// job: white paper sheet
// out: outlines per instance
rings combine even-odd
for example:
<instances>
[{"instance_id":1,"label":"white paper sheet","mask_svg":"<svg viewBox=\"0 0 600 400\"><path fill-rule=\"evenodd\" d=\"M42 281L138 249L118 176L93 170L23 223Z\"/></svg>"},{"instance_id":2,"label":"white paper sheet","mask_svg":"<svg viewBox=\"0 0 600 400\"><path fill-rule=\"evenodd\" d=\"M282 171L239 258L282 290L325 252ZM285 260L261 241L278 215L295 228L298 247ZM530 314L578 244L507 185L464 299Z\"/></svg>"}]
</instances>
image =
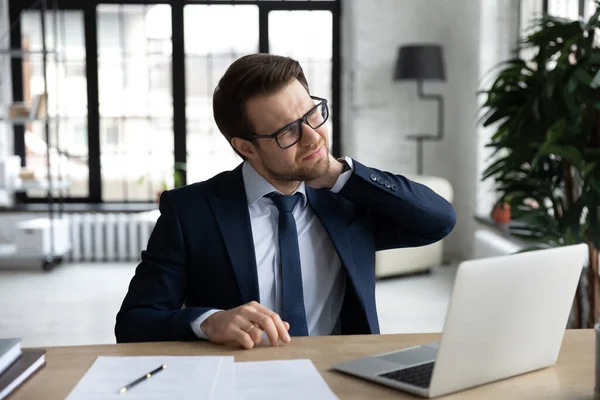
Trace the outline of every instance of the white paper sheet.
<instances>
[{"instance_id":1,"label":"white paper sheet","mask_svg":"<svg viewBox=\"0 0 600 400\"><path fill-rule=\"evenodd\" d=\"M311 360L281 360L276 361L252 362L235 362L235 377L237 393L237 399L246 400L293 400L297 399L324 400L338 399L329 387L313 364Z\"/></svg>"},{"instance_id":2,"label":"white paper sheet","mask_svg":"<svg viewBox=\"0 0 600 400\"><path fill-rule=\"evenodd\" d=\"M160 356L142 356L140 357L98 357L94 363L68 396L66 400L109 400L113 399L126 400L148 400L161 399L184 400L217 399L212 395L219 395L223 391L220 387L226 381L218 379L222 370L227 375L233 367L233 357ZM167 368L122 394L118 393L119 389L163 364L167 364Z\"/></svg>"},{"instance_id":3,"label":"white paper sheet","mask_svg":"<svg viewBox=\"0 0 600 400\"><path fill-rule=\"evenodd\" d=\"M234 361L234 357L223 357L219 369L217 376L213 384L210 396L210 400L221 400L230 399L234 400L236 397L236 391Z\"/></svg>"}]
</instances>

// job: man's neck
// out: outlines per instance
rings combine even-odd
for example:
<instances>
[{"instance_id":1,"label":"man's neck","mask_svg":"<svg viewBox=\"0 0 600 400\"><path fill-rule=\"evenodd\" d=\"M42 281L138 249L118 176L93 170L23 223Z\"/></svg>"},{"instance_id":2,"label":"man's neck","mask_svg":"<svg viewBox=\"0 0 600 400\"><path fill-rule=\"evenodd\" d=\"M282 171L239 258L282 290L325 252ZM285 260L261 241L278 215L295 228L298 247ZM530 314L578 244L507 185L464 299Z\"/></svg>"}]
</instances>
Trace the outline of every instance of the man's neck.
<instances>
[{"instance_id":1,"label":"man's neck","mask_svg":"<svg viewBox=\"0 0 600 400\"><path fill-rule=\"evenodd\" d=\"M289 195L293 193L297 190L301 183L300 181L281 181L273 178L267 172L260 168L259 168L251 163L250 164L258 174L259 174L281 193L285 195Z\"/></svg>"}]
</instances>

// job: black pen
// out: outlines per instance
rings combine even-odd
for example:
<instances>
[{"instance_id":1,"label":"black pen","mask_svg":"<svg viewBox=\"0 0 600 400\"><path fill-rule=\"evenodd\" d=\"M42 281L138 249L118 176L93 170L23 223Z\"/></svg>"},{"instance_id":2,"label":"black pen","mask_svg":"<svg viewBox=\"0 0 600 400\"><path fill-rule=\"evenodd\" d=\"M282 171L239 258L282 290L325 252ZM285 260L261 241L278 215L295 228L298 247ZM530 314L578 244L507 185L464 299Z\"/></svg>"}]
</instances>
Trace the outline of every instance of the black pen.
<instances>
[{"instance_id":1,"label":"black pen","mask_svg":"<svg viewBox=\"0 0 600 400\"><path fill-rule=\"evenodd\" d=\"M168 365L164 364L154 370L149 372L143 376L123 387L117 392L121 394L129 390L133 387L142 382L148 379L155 374L165 369Z\"/></svg>"}]
</instances>

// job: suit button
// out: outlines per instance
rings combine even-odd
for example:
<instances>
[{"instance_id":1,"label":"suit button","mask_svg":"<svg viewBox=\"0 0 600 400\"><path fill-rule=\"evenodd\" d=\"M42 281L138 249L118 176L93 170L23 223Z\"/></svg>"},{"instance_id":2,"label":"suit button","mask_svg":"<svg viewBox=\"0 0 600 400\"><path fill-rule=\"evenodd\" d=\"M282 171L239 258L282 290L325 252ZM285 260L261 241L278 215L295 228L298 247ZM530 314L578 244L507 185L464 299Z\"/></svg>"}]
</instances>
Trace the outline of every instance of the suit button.
<instances>
[{"instance_id":1,"label":"suit button","mask_svg":"<svg viewBox=\"0 0 600 400\"><path fill-rule=\"evenodd\" d=\"M389 189L391 188L391 186L390 182L385 182L385 187Z\"/></svg>"},{"instance_id":2,"label":"suit button","mask_svg":"<svg viewBox=\"0 0 600 400\"><path fill-rule=\"evenodd\" d=\"M371 174L370 177L371 180L375 182L376 180L377 182L377 177L373 174Z\"/></svg>"},{"instance_id":3,"label":"suit button","mask_svg":"<svg viewBox=\"0 0 600 400\"><path fill-rule=\"evenodd\" d=\"M398 186L395 184L394 183L391 187L391 188L393 191L397 191L398 190Z\"/></svg>"},{"instance_id":4,"label":"suit button","mask_svg":"<svg viewBox=\"0 0 600 400\"><path fill-rule=\"evenodd\" d=\"M377 181L381 186L382 184L383 186L384 182L382 178L378 178Z\"/></svg>"}]
</instances>

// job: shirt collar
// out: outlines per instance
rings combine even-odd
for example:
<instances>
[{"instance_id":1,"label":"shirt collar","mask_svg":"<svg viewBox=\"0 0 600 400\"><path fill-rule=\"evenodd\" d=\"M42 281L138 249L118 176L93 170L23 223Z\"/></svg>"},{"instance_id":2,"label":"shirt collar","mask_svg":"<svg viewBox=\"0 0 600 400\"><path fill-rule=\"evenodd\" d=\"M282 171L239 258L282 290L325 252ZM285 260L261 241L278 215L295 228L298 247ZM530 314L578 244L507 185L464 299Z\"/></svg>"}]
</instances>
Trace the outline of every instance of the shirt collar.
<instances>
[{"instance_id":1,"label":"shirt collar","mask_svg":"<svg viewBox=\"0 0 600 400\"><path fill-rule=\"evenodd\" d=\"M267 194L274 192L281 193L252 167L249 162L245 161L242 168L242 174L248 205L251 206ZM297 189L291 194L301 193L302 208L307 205L307 201L305 183L301 182Z\"/></svg>"}]
</instances>

